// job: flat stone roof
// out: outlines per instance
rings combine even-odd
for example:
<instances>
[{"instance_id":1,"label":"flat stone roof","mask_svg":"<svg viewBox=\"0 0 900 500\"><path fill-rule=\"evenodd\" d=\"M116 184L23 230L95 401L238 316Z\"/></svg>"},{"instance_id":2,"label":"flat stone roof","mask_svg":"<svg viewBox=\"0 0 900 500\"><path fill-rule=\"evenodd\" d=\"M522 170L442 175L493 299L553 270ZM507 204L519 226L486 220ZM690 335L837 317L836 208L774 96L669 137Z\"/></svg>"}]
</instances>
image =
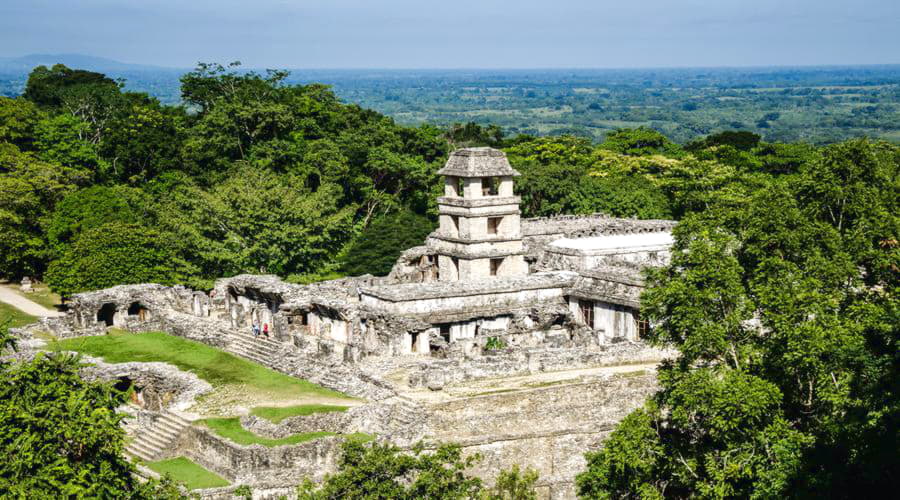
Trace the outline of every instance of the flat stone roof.
<instances>
[{"instance_id":1,"label":"flat stone roof","mask_svg":"<svg viewBox=\"0 0 900 500\"><path fill-rule=\"evenodd\" d=\"M507 278L497 277L483 280L467 281L452 281L374 286L361 288L362 294L393 302L399 302L451 297L504 293L547 288L561 288L570 286L577 277L577 273L566 271L557 271L529 275L523 277Z\"/></svg>"},{"instance_id":2,"label":"flat stone roof","mask_svg":"<svg viewBox=\"0 0 900 500\"><path fill-rule=\"evenodd\" d=\"M490 147L461 148L452 152L444 167L436 173L440 175L462 177L518 176L522 175L512 168L504 152Z\"/></svg>"},{"instance_id":3,"label":"flat stone roof","mask_svg":"<svg viewBox=\"0 0 900 500\"><path fill-rule=\"evenodd\" d=\"M662 246L671 246L674 240L670 232L644 232L624 234L617 234L580 238L562 238L554 241L549 245L552 247L583 251L588 252L620 249L653 247Z\"/></svg>"}]
</instances>

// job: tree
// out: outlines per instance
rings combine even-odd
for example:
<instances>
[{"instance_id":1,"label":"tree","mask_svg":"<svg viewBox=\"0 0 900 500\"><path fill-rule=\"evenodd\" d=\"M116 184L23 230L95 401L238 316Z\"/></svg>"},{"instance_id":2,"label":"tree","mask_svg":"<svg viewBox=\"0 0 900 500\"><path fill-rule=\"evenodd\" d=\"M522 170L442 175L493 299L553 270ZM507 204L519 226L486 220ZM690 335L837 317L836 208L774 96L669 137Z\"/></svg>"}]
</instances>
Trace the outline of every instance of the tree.
<instances>
[{"instance_id":1,"label":"tree","mask_svg":"<svg viewBox=\"0 0 900 500\"><path fill-rule=\"evenodd\" d=\"M327 477L319 488L308 481L298 489L298 498L304 500L350 498L356 499L453 499L530 500L536 498L533 486L538 479L536 471L529 469L522 473L517 466L509 471L501 471L495 488L484 488L480 479L467 475L465 471L481 460L477 455L463 456L460 446L453 444L443 444L430 451L426 451L420 442L408 454L393 445L379 443L365 444L355 440L349 440L342 444L342 453L338 465L338 472Z\"/></svg>"},{"instance_id":2,"label":"tree","mask_svg":"<svg viewBox=\"0 0 900 500\"><path fill-rule=\"evenodd\" d=\"M146 208L150 205L149 197L141 190L124 186L110 187L95 185L68 194L56 205L46 229L48 243L52 250L54 258L61 256L69 245L83 232L111 222L120 222L126 224L143 224L151 222Z\"/></svg>"},{"instance_id":3,"label":"tree","mask_svg":"<svg viewBox=\"0 0 900 500\"><path fill-rule=\"evenodd\" d=\"M159 209L159 218L165 232L171 234L179 255L192 265L201 277L213 278L247 272L268 272L283 275L315 272L331 260L349 240L354 207L340 206L342 189L334 184L324 184L313 193L303 185L305 180L279 176L272 172L243 164L225 181L208 190L187 184L170 193Z\"/></svg>"},{"instance_id":4,"label":"tree","mask_svg":"<svg viewBox=\"0 0 900 500\"><path fill-rule=\"evenodd\" d=\"M403 210L377 218L357 236L349 246L342 270L349 275L372 274L380 277L388 274L399 256L406 249L423 244L424 240L435 228L435 224L426 218L403 208Z\"/></svg>"},{"instance_id":5,"label":"tree","mask_svg":"<svg viewBox=\"0 0 900 500\"><path fill-rule=\"evenodd\" d=\"M59 258L50 263L45 279L52 290L65 298L79 292L111 287L122 284L149 283L172 284L182 276L171 245L158 231L140 225L111 222L85 231L75 238L72 243Z\"/></svg>"},{"instance_id":6,"label":"tree","mask_svg":"<svg viewBox=\"0 0 900 500\"><path fill-rule=\"evenodd\" d=\"M45 237L45 224L48 213L67 192L74 188L73 184L83 179L83 172L53 165L39 160L8 143L0 143L0 276L11 279L40 275L45 268L47 256Z\"/></svg>"},{"instance_id":7,"label":"tree","mask_svg":"<svg viewBox=\"0 0 900 500\"><path fill-rule=\"evenodd\" d=\"M607 150L631 156L641 156L657 154L673 157L680 157L683 153L681 148L659 132L645 127L640 127L636 129L621 129L608 134L600 147Z\"/></svg>"},{"instance_id":8,"label":"tree","mask_svg":"<svg viewBox=\"0 0 900 500\"><path fill-rule=\"evenodd\" d=\"M859 496L886 490L898 472L896 456L900 410L896 376L900 353L896 348L898 247L898 202L895 184L900 167L895 146L865 141L850 141L826 148L821 156L803 165L798 173L745 191L746 201L738 204L712 190L706 207L686 216L676 229L671 266L648 273L648 287L642 298L642 313L653 325L646 339L653 345L678 348L679 356L659 367L660 389L646 406L625 419L602 450L588 454L588 469L577 479L581 494L594 497L704 497Z\"/></svg>"},{"instance_id":9,"label":"tree","mask_svg":"<svg viewBox=\"0 0 900 500\"><path fill-rule=\"evenodd\" d=\"M80 364L77 358L67 354L41 355L32 362L0 365L0 454L6 458L0 462L0 496L24 498L44 497L49 498L142 498L140 482L133 476L134 468L123 456L124 434L116 408L124 402L124 396L108 384L84 381L78 374Z\"/></svg>"}]
</instances>

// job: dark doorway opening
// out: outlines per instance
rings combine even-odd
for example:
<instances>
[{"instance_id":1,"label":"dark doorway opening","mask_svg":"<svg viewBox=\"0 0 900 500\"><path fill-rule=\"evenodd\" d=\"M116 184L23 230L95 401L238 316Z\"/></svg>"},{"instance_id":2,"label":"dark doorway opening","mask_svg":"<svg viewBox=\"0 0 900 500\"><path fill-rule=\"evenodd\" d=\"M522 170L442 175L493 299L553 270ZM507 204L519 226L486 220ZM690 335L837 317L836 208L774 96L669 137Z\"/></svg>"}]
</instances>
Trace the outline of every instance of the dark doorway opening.
<instances>
[{"instance_id":1,"label":"dark doorway opening","mask_svg":"<svg viewBox=\"0 0 900 500\"><path fill-rule=\"evenodd\" d=\"M449 344L451 335L450 334L451 325L449 324L440 324L439 327L440 336Z\"/></svg>"},{"instance_id":2,"label":"dark doorway opening","mask_svg":"<svg viewBox=\"0 0 900 500\"><path fill-rule=\"evenodd\" d=\"M111 303L105 303L97 313L97 322L104 322L106 326L113 326L114 322L114 316L117 308L115 304Z\"/></svg>"},{"instance_id":3,"label":"dark doorway opening","mask_svg":"<svg viewBox=\"0 0 900 500\"><path fill-rule=\"evenodd\" d=\"M149 310L144 306L138 302L134 302L128 307L127 314L130 316L138 316L141 321L146 320L147 314Z\"/></svg>"}]
</instances>

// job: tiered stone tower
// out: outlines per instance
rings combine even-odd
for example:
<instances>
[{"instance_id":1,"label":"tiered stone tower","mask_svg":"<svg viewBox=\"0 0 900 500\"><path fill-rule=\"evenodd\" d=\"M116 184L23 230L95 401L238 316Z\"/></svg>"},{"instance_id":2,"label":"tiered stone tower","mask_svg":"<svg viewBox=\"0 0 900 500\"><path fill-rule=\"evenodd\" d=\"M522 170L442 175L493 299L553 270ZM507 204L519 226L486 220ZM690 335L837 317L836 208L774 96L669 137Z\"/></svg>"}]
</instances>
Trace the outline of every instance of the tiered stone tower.
<instances>
[{"instance_id":1,"label":"tiered stone tower","mask_svg":"<svg viewBox=\"0 0 900 500\"><path fill-rule=\"evenodd\" d=\"M515 277L528 275L528 269L524 259L520 222L519 197L513 194L513 177L521 174L512 168L503 152L492 148L467 148L454 151L445 165L437 174L445 176L444 196L438 198L440 227L429 239L428 244L438 256L438 280L443 281L463 281L487 279L494 277Z\"/></svg>"}]
</instances>

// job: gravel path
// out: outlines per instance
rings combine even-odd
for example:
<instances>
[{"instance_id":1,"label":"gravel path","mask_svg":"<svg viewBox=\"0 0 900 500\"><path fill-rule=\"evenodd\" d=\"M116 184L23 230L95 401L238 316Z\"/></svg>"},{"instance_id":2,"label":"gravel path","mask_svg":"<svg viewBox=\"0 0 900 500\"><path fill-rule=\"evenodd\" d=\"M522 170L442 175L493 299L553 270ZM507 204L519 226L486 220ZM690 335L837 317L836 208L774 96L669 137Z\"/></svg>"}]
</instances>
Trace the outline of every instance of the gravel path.
<instances>
[{"instance_id":1,"label":"gravel path","mask_svg":"<svg viewBox=\"0 0 900 500\"><path fill-rule=\"evenodd\" d=\"M4 286L0 286L0 301L10 305L24 312L33 316L44 317L55 317L63 315L58 311L48 309L24 297Z\"/></svg>"}]
</instances>

